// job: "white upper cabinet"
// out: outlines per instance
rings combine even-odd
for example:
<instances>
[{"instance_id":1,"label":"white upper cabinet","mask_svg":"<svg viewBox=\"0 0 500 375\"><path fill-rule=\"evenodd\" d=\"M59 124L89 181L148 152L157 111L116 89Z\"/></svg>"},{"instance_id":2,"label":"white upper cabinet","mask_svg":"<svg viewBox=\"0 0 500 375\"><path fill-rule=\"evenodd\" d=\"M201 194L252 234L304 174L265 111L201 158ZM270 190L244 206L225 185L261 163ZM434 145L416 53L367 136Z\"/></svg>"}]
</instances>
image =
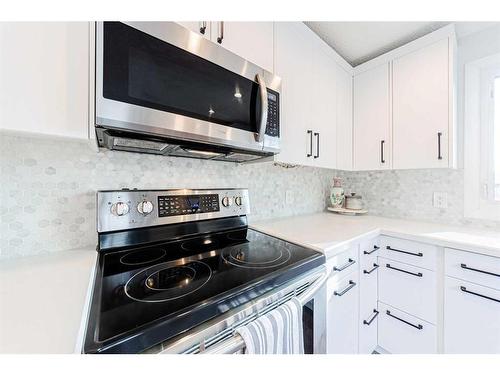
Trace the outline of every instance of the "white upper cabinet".
<instances>
[{"instance_id":1,"label":"white upper cabinet","mask_svg":"<svg viewBox=\"0 0 500 375\"><path fill-rule=\"evenodd\" d=\"M351 72L348 72L341 67L337 65L336 70L336 81L337 85L336 102L337 100L336 109L336 168L342 170L353 170L353 105L353 77Z\"/></svg>"},{"instance_id":2,"label":"white upper cabinet","mask_svg":"<svg viewBox=\"0 0 500 375\"><path fill-rule=\"evenodd\" d=\"M312 159L312 124L310 123L311 105L309 88L311 88L312 62L311 58L312 50L309 34L305 25L297 23L286 23L280 22L275 24L275 73L282 78L281 95L280 103L281 107L280 129L281 133L281 152L275 157L280 162L303 165L309 163L308 159ZM309 129L311 133L307 133Z\"/></svg>"},{"instance_id":3,"label":"white upper cabinet","mask_svg":"<svg viewBox=\"0 0 500 375\"><path fill-rule=\"evenodd\" d=\"M88 139L89 54L89 38L90 24L83 22L69 22L17 23L0 23L0 127L4 129Z\"/></svg>"},{"instance_id":4,"label":"white upper cabinet","mask_svg":"<svg viewBox=\"0 0 500 375\"><path fill-rule=\"evenodd\" d=\"M393 168L398 169L423 168L445 168L449 166L449 155L448 146L450 119L450 110L449 105L452 101L452 92L450 92L449 43L448 39L444 39L396 59L392 62L393 77Z\"/></svg>"},{"instance_id":5,"label":"white upper cabinet","mask_svg":"<svg viewBox=\"0 0 500 375\"><path fill-rule=\"evenodd\" d=\"M390 112L389 71L389 63L385 63L368 70L360 74L354 76L354 170L368 170L389 169L391 166L391 135Z\"/></svg>"},{"instance_id":6,"label":"white upper cabinet","mask_svg":"<svg viewBox=\"0 0 500 375\"><path fill-rule=\"evenodd\" d=\"M273 72L274 58L274 22L234 22L212 21L193 21L191 22L179 22L177 23L200 35L220 45L247 60L261 67L270 72Z\"/></svg>"},{"instance_id":7,"label":"white upper cabinet","mask_svg":"<svg viewBox=\"0 0 500 375\"><path fill-rule=\"evenodd\" d=\"M333 50L323 45L323 41L318 39L314 46L312 70L313 71L312 80L313 95L309 89L304 94L308 96L311 101L311 112L308 120L313 131L313 155L309 160L313 162L309 165L327 168L335 168L337 156L336 131L337 92L336 87L336 64L331 54Z\"/></svg>"},{"instance_id":8,"label":"white upper cabinet","mask_svg":"<svg viewBox=\"0 0 500 375\"><path fill-rule=\"evenodd\" d=\"M211 29L211 39L222 46L238 55L270 72L273 72L273 55L274 51L273 42L274 26L273 22L212 22Z\"/></svg>"}]
</instances>

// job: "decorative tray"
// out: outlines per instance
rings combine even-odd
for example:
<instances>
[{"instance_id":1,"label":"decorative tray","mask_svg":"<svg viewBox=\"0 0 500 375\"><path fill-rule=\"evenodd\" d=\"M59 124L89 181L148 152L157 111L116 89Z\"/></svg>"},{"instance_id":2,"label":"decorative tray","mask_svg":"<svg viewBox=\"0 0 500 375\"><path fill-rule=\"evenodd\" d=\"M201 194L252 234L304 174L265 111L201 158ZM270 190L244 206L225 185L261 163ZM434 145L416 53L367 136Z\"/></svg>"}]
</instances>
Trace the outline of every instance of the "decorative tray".
<instances>
[{"instance_id":1,"label":"decorative tray","mask_svg":"<svg viewBox=\"0 0 500 375\"><path fill-rule=\"evenodd\" d=\"M338 214L348 215L352 215L352 216L356 215L360 215L368 213L368 210L364 209L357 210L344 208L343 207L341 208L327 207L327 210Z\"/></svg>"}]
</instances>

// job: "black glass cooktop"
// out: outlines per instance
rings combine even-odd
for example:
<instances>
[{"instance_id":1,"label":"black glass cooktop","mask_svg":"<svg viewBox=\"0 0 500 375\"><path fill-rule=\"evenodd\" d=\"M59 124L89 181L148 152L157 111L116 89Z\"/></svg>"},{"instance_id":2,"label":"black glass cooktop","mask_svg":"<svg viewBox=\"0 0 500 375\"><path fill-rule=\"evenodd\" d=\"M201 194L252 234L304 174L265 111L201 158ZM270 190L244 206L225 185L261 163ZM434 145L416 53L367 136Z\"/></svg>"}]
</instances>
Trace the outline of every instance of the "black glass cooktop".
<instances>
[{"instance_id":1,"label":"black glass cooktop","mask_svg":"<svg viewBox=\"0 0 500 375\"><path fill-rule=\"evenodd\" d=\"M246 228L195 236L148 246L100 254L84 352L135 353L181 334L191 328L261 295L303 273L324 263L324 256L319 253Z\"/></svg>"}]
</instances>

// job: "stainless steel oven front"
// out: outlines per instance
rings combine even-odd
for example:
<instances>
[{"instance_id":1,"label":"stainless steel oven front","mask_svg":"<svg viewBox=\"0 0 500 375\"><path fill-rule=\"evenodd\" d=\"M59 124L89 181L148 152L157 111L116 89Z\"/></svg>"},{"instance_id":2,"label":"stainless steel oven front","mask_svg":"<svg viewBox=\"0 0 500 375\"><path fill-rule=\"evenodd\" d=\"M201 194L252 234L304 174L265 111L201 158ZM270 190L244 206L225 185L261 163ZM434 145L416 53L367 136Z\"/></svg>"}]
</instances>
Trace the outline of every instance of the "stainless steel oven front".
<instances>
[{"instance_id":1,"label":"stainless steel oven front","mask_svg":"<svg viewBox=\"0 0 500 375\"><path fill-rule=\"evenodd\" d=\"M173 22L97 22L96 26L95 103L95 126L120 131L230 147L236 149L272 153L278 153L280 148L279 106L281 79L269 72L245 60L222 47Z\"/></svg>"}]
</instances>

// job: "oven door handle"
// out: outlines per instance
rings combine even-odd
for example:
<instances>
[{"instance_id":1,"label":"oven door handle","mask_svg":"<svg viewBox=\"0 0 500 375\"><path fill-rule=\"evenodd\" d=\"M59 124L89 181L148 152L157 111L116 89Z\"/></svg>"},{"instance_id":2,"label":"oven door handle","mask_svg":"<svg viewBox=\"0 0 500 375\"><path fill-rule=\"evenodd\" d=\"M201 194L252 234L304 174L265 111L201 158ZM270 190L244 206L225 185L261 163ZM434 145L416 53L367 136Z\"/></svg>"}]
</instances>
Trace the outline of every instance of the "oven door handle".
<instances>
[{"instance_id":1,"label":"oven door handle","mask_svg":"<svg viewBox=\"0 0 500 375\"><path fill-rule=\"evenodd\" d=\"M259 129L255 136L257 142L263 142L264 137L267 123L268 109L267 88L264 80L261 74L257 74L256 79L259 85L259 90L261 103L261 107L260 122Z\"/></svg>"}]
</instances>

